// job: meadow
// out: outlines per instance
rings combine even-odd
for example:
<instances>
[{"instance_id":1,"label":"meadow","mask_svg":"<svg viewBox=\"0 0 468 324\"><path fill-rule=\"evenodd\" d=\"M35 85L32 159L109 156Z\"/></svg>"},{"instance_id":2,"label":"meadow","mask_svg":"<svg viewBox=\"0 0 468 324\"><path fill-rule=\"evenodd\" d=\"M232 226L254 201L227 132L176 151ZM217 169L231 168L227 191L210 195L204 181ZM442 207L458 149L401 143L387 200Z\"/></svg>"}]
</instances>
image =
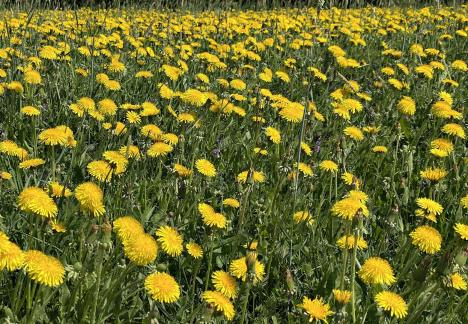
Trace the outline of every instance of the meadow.
<instances>
[{"instance_id":1,"label":"meadow","mask_svg":"<svg viewBox=\"0 0 468 324\"><path fill-rule=\"evenodd\" d=\"M0 322L5 323L354 323L468 323L468 194L466 125L468 5L454 7L329 9L215 10L210 11L111 9L1 11L0 29Z\"/></svg>"}]
</instances>

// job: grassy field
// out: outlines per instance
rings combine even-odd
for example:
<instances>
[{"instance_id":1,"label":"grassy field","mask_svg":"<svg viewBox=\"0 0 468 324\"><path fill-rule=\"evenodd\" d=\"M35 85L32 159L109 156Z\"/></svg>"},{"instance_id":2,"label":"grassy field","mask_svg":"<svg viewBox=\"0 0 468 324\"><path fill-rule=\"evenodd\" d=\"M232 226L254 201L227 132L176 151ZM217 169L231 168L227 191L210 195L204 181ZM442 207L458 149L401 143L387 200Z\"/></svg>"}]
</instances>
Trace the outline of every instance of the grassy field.
<instances>
[{"instance_id":1,"label":"grassy field","mask_svg":"<svg viewBox=\"0 0 468 324\"><path fill-rule=\"evenodd\" d=\"M214 10L206 12L80 9L76 11L2 11L0 26L0 323L21 323L296 323L319 322L340 323L467 323L468 194L466 124L468 6L436 8L290 9L263 11Z\"/></svg>"}]
</instances>

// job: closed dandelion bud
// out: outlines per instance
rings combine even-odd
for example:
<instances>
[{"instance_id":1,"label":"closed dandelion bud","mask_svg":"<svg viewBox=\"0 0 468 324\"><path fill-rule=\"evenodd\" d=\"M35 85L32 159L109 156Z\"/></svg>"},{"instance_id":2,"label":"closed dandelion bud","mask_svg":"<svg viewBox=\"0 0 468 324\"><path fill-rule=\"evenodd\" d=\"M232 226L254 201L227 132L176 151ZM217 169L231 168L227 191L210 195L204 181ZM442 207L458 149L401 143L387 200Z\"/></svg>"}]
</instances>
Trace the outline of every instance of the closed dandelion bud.
<instances>
[{"instance_id":1,"label":"closed dandelion bud","mask_svg":"<svg viewBox=\"0 0 468 324\"><path fill-rule=\"evenodd\" d=\"M111 241L112 225L107 221L102 225L103 237L103 243L108 243Z\"/></svg>"},{"instance_id":2,"label":"closed dandelion bud","mask_svg":"<svg viewBox=\"0 0 468 324\"><path fill-rule=\"evenodd\" d=\"M464 267L466 263L468 255L468 249L461 249L457 255L456 255L455 259L456 265L457 263L460 267Z\"/></svg>"},{"instance_id":3,"label":"closed dandelion bud","mask_svg":"<svg viewBox=\"0 0 468 324\"><path fill-rule=\"evenodd\" d=\"M97 239L97 234L99 230L99 226L97 225L92 225L91 228L91 232L88 238L87 239L87 243L91 244L95 242Z\"/></svg>"},{"instance_id":4,"label":"closed dandelion bud","mask_svg":"<svg viewBox=\"0 0 468 324\"><path fill-rule=\"evenodd\" d=\"M82 263L80 262L75 262L73 265L73 267L76 272L80 272L82 268Z\"/></svg>"},{"instance_id":5,"label":"closed dandelion bud","mask_svg":"<svg viewBox=\"0 0 468 324\"><path fill-rule=\"evenodd\" d=\"M258 252L249 250L246 255L246 262L248 273L255 273L255 266L257 258L257 253Z\"/></svg>"},{"instance_id":6,"label":"closed dandelion bud","mask_svg":"<svg viewBox=\"0 0 468 324\"><path fill-rule=\"evenodd\" d=\"M413 169L413 152L411 151L409 152L408 161L408 178L411 178L412 173Z\"/></svg>"},{"instance_id":7,"label":"closed dandelion bud","mask_svg":"<svg viewBox=\"0 0 468 324\"><path fill-rule=\"evenodd\" d=\"M163 263L157 265L157 270L161 272L163 272L167 271L167 264Z\"/></svg>"},{"instance_id":8,"label":"closed dandelion bud","mask_svg":"<svg viewBox=\"0 0 468 324\"><path fill-rule=\"evenodd\" d=\"M290 270L288 269L286 272L286 281L288 288L289 293L294 293L296 289L294 279Z\"/></svg>"}]
</instances>

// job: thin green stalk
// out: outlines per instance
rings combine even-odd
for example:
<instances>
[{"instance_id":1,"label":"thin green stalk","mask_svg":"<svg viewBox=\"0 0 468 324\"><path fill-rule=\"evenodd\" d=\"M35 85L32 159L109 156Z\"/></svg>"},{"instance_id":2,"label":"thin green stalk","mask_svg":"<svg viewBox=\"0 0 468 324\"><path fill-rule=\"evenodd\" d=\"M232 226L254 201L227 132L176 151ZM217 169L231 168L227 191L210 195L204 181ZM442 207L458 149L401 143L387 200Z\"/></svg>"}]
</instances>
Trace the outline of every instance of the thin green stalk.
<instances>
[{"instance_id":1,"label":"thin green stalk","mask_svg":"<svg viewBox=\"0 0 468 324\"><path fill-rule=\"evenodd\" d=\"M101 242L97 243L99 244L97 254L97 258L96 263L97 261L96 278L96 284L91 312L90 319L90 323L93 324L95 323L96 313L99 296L101 277L103 261L104 251L104 246Z\"/></svg>"}]
</instances>

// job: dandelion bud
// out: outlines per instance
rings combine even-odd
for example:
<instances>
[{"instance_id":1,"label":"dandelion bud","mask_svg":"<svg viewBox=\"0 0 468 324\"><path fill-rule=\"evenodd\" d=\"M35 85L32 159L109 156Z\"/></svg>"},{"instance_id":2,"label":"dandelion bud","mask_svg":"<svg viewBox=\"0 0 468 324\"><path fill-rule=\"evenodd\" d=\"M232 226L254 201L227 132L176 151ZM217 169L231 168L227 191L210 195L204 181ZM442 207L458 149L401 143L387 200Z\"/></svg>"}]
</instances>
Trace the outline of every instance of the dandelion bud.
<instances>
[{"instance_id":1,"label":"dandelion bud","mask_svg":"<svg viewBox=\"0 0 468 324\"><path fill-rule=\"evenodd\" d=\"M255 251L248 251L246 257L246 262L248 273L255 273L255 265L257 258L257 252Z\"/></svg>"},{"instance_id":2,"label":"dandelion bud","mask_svg":"<svg viewBox=\"0 0 468 324\"><path fill-rule=\"evenodd\" d=\"M455 257L455 261L460 267L464 267L466 263L468 255L468 250L466 247L465 249L461 249L457 255Z\"/></svg>"},{"instance_id":3,"label":"dandelion bud","mask_svg":"<svg viewBox=\"0 0 468 324\"><path fill-rule=\"evenodd\" d=\"M296 289L294 279L290 270L288 269L286 272L286 281L288 288L289 293L294 293Z\"/></svg>"}]
</instances>

